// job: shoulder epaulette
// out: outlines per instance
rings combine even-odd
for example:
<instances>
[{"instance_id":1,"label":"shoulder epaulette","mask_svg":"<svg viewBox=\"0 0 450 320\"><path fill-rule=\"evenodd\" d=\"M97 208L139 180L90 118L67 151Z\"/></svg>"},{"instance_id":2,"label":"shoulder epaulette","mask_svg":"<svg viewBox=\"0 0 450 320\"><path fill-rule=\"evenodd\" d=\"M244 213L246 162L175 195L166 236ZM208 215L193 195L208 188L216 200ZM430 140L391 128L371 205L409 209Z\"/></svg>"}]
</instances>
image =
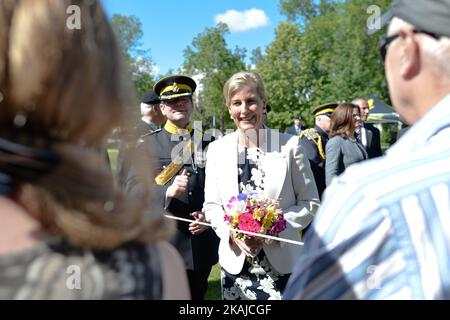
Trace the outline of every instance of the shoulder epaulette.
<instances>
[{"instance_id":1,"label":"shoulder epaulette","mask_svg":"<svg viewBox=\"0 0 450 320\"><path fill-rule=\"evenodd\" d=\"M320 137L319 133L314 129L316 128L307 128L309 129L302 130L300 134L300 138L306 137L308 140L317 140L318 137Z\"/></svg>"},{"instance_id":2,"label":"shoulder epaulette","mask_svg":"<svg viewBox=\"0 0 450 320\"><path fill-rule=\"evenodd\" d=\"M161 128L151 131L149 131L149 132L145 134L140 136L137 141L138 141L138 144L142 143L144 140L144 138L151 136L156 133L160 132L162 129Z\"/></svg>"},{"instance_id":3,"label":"shoulder epaulette","mask_svg":"<svg viewBox=\"0 0 450 320\"><path fill-rule=\"evenodd\" d=\"M150 136L161 131L162 129L160 128L155 130L154 130L144 134L139 137L139 139L142 139L148 136Z\"/></svg>"},{"instance_id":4,"label":"shoulder epaulette","mask_svg":"<svg viewBox=\"0 0 450 320\"><path fill-rule=\"evenodd\" d=\"M325 151L323 149L322 142L322 138L315 128L308 128L310 129L306 129L301 132L300 137L301 138L305 137L307 139L313 142L314 142L317 147L319 155L322 160L326 159Z\"/></svg>"}]
</instances>

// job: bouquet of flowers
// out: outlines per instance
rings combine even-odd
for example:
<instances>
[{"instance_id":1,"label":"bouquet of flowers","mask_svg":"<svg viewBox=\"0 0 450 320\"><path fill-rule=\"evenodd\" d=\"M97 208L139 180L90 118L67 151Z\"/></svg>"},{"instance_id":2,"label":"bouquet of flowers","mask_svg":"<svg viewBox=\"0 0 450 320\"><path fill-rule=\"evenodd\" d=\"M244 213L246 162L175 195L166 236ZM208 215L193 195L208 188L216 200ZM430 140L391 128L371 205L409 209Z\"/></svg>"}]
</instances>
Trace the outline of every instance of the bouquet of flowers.
<instances>
[{"instance_id":1,"label":"bouquet of flowers","mask_svg":"<svg viewBox=\"0 0 450 320\"><path fill-rule=\"evenodd\" d=\"M276 236L286 228L286 221L283 214L280 209L279 202L271 199L264 198L257 194L246 194L242 193L232 197L227 204L225 211L224 220L234 229L256 233L273 236ZM252 238L256 236L237 232L236 237L243 240L246 237Z\"/></svg>"}]
</instances>

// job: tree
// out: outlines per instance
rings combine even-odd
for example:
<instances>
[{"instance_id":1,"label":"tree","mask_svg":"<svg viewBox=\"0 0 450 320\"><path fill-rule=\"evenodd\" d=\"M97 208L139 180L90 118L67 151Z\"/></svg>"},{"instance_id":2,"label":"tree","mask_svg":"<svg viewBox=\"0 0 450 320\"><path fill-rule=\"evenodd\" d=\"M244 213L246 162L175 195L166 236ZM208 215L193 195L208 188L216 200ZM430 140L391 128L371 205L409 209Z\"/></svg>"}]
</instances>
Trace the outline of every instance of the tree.
<instances>
[{"instance_id":1,"label":"tree","mask_svg":"<svg viewBox=\"0 0 450 320\"><path fill-rule=\"evenodd\" d=\"M264 80L269 99L269 103L271 110L268 115L269 125L278 128L283 129L291 124L294 113L306 114L308 110L302 111L300 107L302 101L307 94L304 90L307 80L300 71L303 51L302 36L298 26L288 22L283 22L277 28L274 42L266 49L266 53L259 61L256 67L258 72Z\"/></svg>"},{"instance_id":2,"label":"tree","mask_svg":"<svg viewBox=\"0 0 450 320\"><path fill-rule=\"evenodd\" d=\"M349 101L358 96L374 95L388 102L388 96L383 67L378 55L378 41L382 35L382 31L372 36L367 35L367 21L370 16L366 9L375 2L383 9L387 7L390 1L386 0L371 1L367 0L327 1L309 1L281 0L281 5L292 21L282 23L277 27L275 40L267 48L256 68L262 74L269 92L272 109L279 112L269 116L269 124L283 129L289 123L293 113L301 113L310 126L313 122L311 108L324 103L336 101Z\"/></svg>"},{"instance_id":3,"label":"tree","mask_svg":"<svg viewBox=\"0 0 450 320\"><path fill-rule=\"evenodd\" d=\"M199 90L199 97L197 105L197 117L201 117L204 122L213 123L218 115L220 118L220 129L223 133L227 125L231 124L231 120L226 115L224 100L222 94L223 86L230 76L236 72L245 70L245 64L243 61L245 57L245 50L237 47L233 50L228 49L224 36L229 32L228 27L224 24L219 24L215 27L211 28L207 28L193 39L192 46L188 46L184 51L184 56L185 60L183 67L186 72L193 75L199 75L200 83L202 90Z\"/></svg>"},{"instance_id":4,"label":"tree","mask_svg":"<svg viewBox=\"0 0 450 320\"><path fill-rule=\"evenodd\" d=\"M280 0L279 8L281 13L287 17L289 22L296 22L302 28L308 24L311 19L317 16L326 14L332 9L336 1L324 0L320 0L319 2L312 0Z\"/></svg>"},{"instance_id":5,"label":"tree","mask_svg":"<svg viewBox=\"0 0 450 320\"><path fill-rule=\"evenodd\" d=\"M150 49L142 49L142 44L141 40L143 36L142 25L139 19L135 16L126 16L118 14L113 14L111 21L112 25L121 47L123 55L130 73L138 95L141 96L146 92L152 88L155 81L153 74L154 63L150 55Z\"/></svg>"},{"instance_id":6,"label":"tree","mask_svg":"<svg viewBox=\"0 0 450 320\"><path fill-rule=\"evenodd\" d=\"M150 50L142 49L142 45L141 40L143 36L142 25L139 19L134 16L126 16L118 14L113 14L111 21L112 26L119 43L128 73L135 87L129 89L134 90L137 96L142 97L147 91L151 90L155 82L153 74L154 64L150 55ZM136 124L141 115L139 105L128 106L126 114L126 119L123 119L123 126L128 129Z\"/></svg>"}]
</instances>

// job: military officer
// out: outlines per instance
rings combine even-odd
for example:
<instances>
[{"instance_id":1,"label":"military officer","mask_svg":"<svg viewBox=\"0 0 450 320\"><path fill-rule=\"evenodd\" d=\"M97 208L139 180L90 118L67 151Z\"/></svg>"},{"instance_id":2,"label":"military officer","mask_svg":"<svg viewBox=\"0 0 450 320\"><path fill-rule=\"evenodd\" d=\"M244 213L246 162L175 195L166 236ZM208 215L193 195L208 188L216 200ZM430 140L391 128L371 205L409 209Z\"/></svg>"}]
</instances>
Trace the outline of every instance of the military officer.
<instances>
[{"instance_id":1,"label":"military officer","mask_svg":"<svg viewBox=\"0 0 450 320\"><path fill-rule=\"evenodd\" d=\"M154 85L154 90L161 100L161 111L168 118L163 128L143 136L137 148L139 153L151 161L155 170L155 181L156 197L151 205L154 209L157 205L162 208L168 213L183 218L205 222L204 214L201 212L204 200L205 161L203 151L211 139L201 136L201 129L197 131L193 130L190 119L193 108L192 95L197 87L195 81L189 77L180 75L162 78ZM172 242L182 256L184 260L193 299L203 299L207 289L208 277L212 266L218 262L218 246L219 240L211 228L199 224L183 222L177 222L177 232ZM132 189L134 181L134 170L130 170L128 189Z\"/></svg>"},{"instance_id":2,"label":"military officer","mask_svg":"<svg viewBox=\"0 0 450 320\"><path fill-rule=\"evenodd\" d=\"M160 100L158 95L153 91L148 91L142 98L140 106L142 118L138 125L134 128L136 132L139 137L150 132L152 132L160 128L166 121L166 117L162 113L160 109Z\"/></svg>"},{"instance_id":3,"label":"military officer","mask_svg":"<svg viewBox=\"0 0 450 320\"><path fill-rule=\"evenodd\" d=\"M158 95L153 91L148 91L142 98L140 105L141 115L141 119L136 126L134 126L132 130L126 131L122 133L122 138L119 142L118 150L118 154L116 162L117 166L117 180L120 186L125 186L132 155L133 153L131 149L135 146L136 142L140 137L156 130L166 121L166 117L162 113L160 109L160 100Z\"/></svg>"},{"instance_id":4,"label":"military officer","mask_svg":"<svg viewBox=\"0 0 450 320\"><path fill-rule=\"evenodd\" d=\"M315 127L307 129L301 132L300 136L301 138L301 144L305 151L310 162L310 165L313 173L320 198L322 198L322 194L326 187L325 180L325 161L326 157L325 152L325 147L328 140L328 135L330 128L331 116L338 104L336 103L328 103L314 108L313 113L315 117Z\"/></svg>"}]
</instances>

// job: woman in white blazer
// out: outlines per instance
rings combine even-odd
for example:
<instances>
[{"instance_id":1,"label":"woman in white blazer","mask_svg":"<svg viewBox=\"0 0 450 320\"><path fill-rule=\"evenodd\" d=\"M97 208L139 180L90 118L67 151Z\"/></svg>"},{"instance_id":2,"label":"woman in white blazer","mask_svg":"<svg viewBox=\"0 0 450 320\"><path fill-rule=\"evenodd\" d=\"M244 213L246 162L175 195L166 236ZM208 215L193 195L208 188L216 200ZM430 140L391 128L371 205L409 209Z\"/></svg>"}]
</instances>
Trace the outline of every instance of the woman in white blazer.
<instances>
[{"instance_id":1,"label":"woman in white blazer","mask_svg":"<svg viewBox=\"0 0 450 320\"><path fill-rule=\"evenodd\" d=\"M278 237L301 241L301 230L310 224L319 205L319 198L308 160L300 146L300 141L297 137L266 128L263 124L268 99L261 78L255 72L241 72L232 76L224 86L224 95L228 110L237 127L236 131L210 144L207 154L204 210L207 218L212 224L221 240L219 248L219 259L222 269L222 299L281 299L281 294L295 263L302 253L302 246L276 241L269 243L260 238L246 239L237 239L224 220L224 208L232 197L240 193L257 192L268 198L279 200L287 223L286 228ZM257 256L253 259L245 258Z\"/></svg>"}]
</instances>

